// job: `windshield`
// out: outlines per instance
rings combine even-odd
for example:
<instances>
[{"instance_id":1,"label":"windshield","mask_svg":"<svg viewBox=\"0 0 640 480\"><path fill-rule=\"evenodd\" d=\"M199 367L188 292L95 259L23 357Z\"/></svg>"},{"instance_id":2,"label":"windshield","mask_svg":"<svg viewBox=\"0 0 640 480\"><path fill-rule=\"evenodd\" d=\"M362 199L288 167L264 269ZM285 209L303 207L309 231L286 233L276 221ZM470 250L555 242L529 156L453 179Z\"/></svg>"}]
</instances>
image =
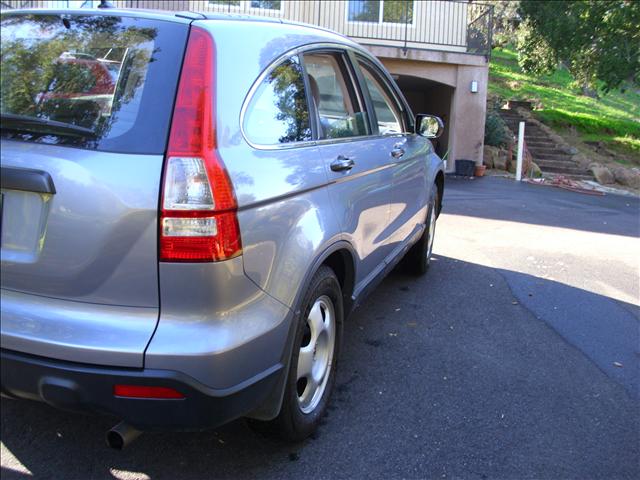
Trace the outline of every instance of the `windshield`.
<instances>
[{"instance_id":1,"label":"windshield","mask_svg":"<svg viewBox=\"0 0 640 480\"><path fill-rule=\"evenodd\" d=\"M2 119L3 136L41 142L79 145L84 147L135 153L161 153L166 142L166 133L187 29L184 25L133 18L98 15L44 15L4 15L1 22L1 81L0 108ZM90 132L83 138L78 132ZM161 97L157 89L164 86ZM56 127L67 124L67 130ZM151 132L149 126L157 127ZM165 68L158 72L163 63Z\"/></svg>"}]
</instances>

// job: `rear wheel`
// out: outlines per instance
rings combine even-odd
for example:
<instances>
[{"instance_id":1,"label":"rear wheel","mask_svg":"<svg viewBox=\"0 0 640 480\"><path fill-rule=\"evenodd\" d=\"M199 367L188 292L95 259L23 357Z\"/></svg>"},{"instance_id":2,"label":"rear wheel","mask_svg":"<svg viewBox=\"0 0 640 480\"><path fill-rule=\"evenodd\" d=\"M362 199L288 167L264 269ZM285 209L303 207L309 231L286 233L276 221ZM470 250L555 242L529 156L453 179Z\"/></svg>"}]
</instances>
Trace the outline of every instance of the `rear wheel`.
<instances>
[{"instance_id":1,"label":"rear wheel","mask_svg":"<svg viewBox=\"0 0 640 480\"><path fill-rule=\"evenodd\" d=\"M271 422L280 436L289 441L300 441L314 432L326 411L335 380L336 364L342 332L343 316L342 294L338 280L331 268L322 266L315 274L304 298L293 347L293 351L281 411L277 418Z\"/></svg>"},{"instance_id":2,"label":"rear wheel","mask_svg":"<svg viewBox=\"0 0 640 480\"><path fill-rule=\"evenodd\" d=\"M429 269L435 235L438 206L439 199L436 185L433 185L431 191L425 223L425 229L420 239L409 251L406 256L404 262L408 270L418 275L425 274Z\"/></svg>"}]
</instances>

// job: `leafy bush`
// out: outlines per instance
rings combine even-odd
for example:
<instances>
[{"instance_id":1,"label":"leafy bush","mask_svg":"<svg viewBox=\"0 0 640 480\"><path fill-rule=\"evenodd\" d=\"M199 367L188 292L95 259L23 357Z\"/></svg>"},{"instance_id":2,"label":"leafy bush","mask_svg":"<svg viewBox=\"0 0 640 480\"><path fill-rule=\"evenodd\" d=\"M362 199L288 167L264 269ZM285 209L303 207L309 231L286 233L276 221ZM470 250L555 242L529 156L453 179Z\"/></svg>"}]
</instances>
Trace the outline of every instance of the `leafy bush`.
<instances>
[{"instance_id":1,"label":"leafy bush","mask_svg":"<svg viewBox=\"0 0 640 480\"><path fill-rule=\"evenodd\" d=\"M488 109L485 121L485 127L484 144L497 147L501 147L507 145L509 138L507 126L496 110Z\"/></svg>"}]
</instances>

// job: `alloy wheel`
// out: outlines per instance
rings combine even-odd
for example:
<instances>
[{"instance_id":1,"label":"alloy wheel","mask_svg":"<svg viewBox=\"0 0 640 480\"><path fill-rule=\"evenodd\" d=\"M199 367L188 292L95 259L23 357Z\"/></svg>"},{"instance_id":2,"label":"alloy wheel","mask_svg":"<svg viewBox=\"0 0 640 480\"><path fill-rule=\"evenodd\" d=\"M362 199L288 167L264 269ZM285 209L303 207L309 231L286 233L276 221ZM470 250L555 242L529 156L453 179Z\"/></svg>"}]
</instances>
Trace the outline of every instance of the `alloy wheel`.
<instances>
[{"instance_id":1,"label":"alloy wheel","mask_svg":"<svg viewBox=\"0 0 640 480\"><path fill-rule=\"evenodd\" d=\"M336 332L336 317L333 302L328 296L324 295L316 300L311 308L307 317L297 364L297 390L299 407L303 413L307 414L312 412L318 405L322 398L328 382L333 361Z\"/></svg>"}]
</instances>

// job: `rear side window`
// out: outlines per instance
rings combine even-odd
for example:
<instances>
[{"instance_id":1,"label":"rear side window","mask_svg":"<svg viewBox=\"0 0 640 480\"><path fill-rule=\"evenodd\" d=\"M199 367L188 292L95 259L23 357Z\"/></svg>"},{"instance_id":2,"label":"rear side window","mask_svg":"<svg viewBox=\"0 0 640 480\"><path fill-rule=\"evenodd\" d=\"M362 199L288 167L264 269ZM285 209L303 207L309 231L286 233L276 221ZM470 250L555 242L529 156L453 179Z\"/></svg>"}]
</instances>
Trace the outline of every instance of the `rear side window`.
<instances>
[{"instance_id":1,"label":"rear side window","mask_svg":"<svg viewBox=\"0 0 640 480\"><path fill-rule=\"evenodd\" d=\"M244 117L243 126L245 135L250 142L260 145L274 145L311 140L312 136L308 106L305 92L303 71L298 56L293 56L280 63L267 74L257 88L247 107Z\"/></svg>"},{"instance_id":2,"label":"rear side window","mask_svg":"<svg viewBox=\"0 0 640 480\"><path fill-rule=\"evenodd\" d=\"M165 150L178 76L188 32L187 25L145 19L99 15L44 15L3 15L1 22L1 84L0 105L3 137L46 143L62 144L115 152L161 154Z\"/></svg>"},{"instance_id":3,"label":"rear side window","mask_svg":"<svg viewBox=\"0 0 640 480\"><path fill-rule=\"evenodd\" d=\"M311 96L319 118L319 139L329 139L367 135L367 121L360 105L343 56L337 53L308 53L303 56L308 76Z\"/></svg>"}]
</instances>

